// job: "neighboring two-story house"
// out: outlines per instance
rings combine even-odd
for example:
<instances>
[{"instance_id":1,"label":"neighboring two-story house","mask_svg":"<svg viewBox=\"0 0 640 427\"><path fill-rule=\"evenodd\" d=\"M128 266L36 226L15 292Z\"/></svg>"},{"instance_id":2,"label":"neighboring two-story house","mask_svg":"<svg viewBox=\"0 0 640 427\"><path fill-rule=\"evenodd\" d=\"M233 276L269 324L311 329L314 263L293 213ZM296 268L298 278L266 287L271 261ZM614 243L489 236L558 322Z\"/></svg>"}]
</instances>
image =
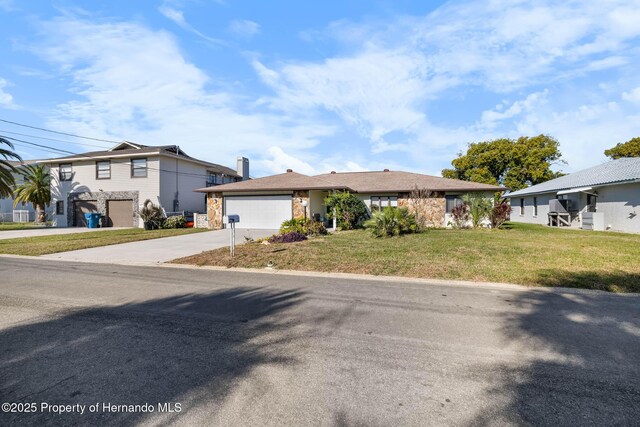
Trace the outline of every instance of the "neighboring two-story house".
<instances>
[{"instance_id":1,"label":"neighboring two-story house","mask_svg":"<svg viewBox=\"0 0 640 427\"><path fill-rule=\"evenodd\" d=\"M206 201L202 194L193 192L196 188L240 181L248 178L248 159L238 157L238 171L229 168L190 157L176 145L164 146L146 146L125 141L106 151L92 152L41 161L51 166L52 218L56 226L86 226L84 213L95 212L103 214L103 226L126 227L142 227L137 211L147 198L160 206L167 212L185 211L190 212L206 212Z\"/></svg>"}]
</instances>

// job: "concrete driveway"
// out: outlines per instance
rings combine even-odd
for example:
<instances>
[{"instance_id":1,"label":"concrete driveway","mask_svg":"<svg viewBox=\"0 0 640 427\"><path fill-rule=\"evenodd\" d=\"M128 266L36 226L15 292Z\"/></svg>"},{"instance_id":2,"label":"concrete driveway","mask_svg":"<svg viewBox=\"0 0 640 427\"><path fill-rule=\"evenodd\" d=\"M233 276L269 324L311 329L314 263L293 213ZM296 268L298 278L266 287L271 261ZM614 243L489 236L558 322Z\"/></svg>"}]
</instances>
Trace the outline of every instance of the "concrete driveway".
<instances>
[{"instance_id":1,"label":"concrete driveway","mask_svg":"<svg viewBox=\"0 0 640 427\"><path fill-rule=\"evenodd\" d=\"M229 245L229 230L216 230L200 233L113 245L45 255L41 258L83 262L106 263L136 265L147 265L151 263L163 263L178 258L200 253ZM243 244L246 236L255 239L268 236L278 232L277 230L240 229L236 230L236 244Z\"/></svg>"},{"instance_id":2,"label":"concrete driveway","mask_svg":"<svg viewBox=\"0 0 640 427\"><path fill-rule=\"evenodd\" d=\"M41 228L37 228L25 230L8 230L0 231L0 240L6 239L21 238L66 234L80 233L98 231L105 231L122 229L126 229L126 227L121 227L99 228L91 229L83 227L43 227Z\"/></svg>"}]
</instances>

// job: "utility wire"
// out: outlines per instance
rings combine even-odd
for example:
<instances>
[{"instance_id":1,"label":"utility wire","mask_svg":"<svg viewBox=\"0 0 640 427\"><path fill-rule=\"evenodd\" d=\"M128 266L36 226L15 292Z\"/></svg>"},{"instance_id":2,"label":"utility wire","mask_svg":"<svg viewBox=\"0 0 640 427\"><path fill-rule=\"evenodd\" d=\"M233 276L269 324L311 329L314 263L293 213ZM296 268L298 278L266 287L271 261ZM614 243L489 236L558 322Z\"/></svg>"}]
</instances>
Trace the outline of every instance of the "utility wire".
<instances>
[{"instance_id":1,"label":"utility wire","mask_svg":"<svg viewBox=\"0 0 640 427\"><path fill-rule=\"evenodd\" d=\"M34 126L11 121L4 119L0 119L0 122L3 122L15 125L29 128L43 131L62 135L91 140L103 142L114 143L119 143L123 141L119 141L97 138L84 136L52 130L44 128Z\"/></svg>"},{"instance_id":2,"label":"utility wire","mask_svg":"<svg viewBox=\"0 0 640 427\"><path fill-rule=\"evenodd\" d=\"M105 149L109 149L110 146L101 145L70 141L51 138L46 137L27 134L9 131L0 129L0 134L9 134L21 136L25 137L41 139L58 142L76 145L92 147Z\"/></svg>"},{"instance_id":3,"label":"utility wire","mask_svg":"<svg viewBox=\"0 0 640 427\"><path fill-rule=\"evenodd\" d=\"M15 142L19 144L26 144L30 146L34 146L49 152L54 152L82 157L84 157L89 160L93 160L100 161L90 155L83 153L78 153L70 151L28 141L12 137L5 136L5 138ZM198 177L209 178L209 175L199 174L184 172L174 171L147 166L147 170L152 170L160 172L172 173L185 176ZM59 159L63 162L64 162L64 159ZM221 174L225 175L224 173Z\"/></svg>"}]
</instances>

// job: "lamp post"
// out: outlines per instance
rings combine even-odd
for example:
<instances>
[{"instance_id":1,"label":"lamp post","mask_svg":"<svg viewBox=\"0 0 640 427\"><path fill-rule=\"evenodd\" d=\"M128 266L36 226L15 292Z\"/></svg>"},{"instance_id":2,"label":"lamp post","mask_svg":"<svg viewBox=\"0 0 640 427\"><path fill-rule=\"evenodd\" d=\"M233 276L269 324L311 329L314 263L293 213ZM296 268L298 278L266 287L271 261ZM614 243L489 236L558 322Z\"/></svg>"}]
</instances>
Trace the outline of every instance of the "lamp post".
<instances>
[{"instance_id":1,"label":"lamp post","mask_svg":"<svg viewBox=\"0 0 640 427\"><path fill-rule=\"evenodd\" d=\"M306 223L307 217L307 210L308 202L307 200L303 200L301 203L301 204L304 208L304 219Z\"/></svg>"}]
</instances>

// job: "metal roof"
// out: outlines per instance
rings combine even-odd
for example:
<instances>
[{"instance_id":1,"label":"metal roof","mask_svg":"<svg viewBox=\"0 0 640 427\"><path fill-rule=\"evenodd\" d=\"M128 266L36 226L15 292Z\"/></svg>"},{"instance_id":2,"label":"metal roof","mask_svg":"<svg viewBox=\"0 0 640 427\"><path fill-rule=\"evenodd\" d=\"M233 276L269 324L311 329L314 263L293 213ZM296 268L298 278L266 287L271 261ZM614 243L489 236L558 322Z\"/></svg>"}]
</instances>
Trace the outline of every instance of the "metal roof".
<instances>
[{"instance_id":1,"label":"metal roof","mask_svg":"<svg viewBox=\"0 0 640 427\"><path fill-rule=\"evenodd\" d=\"M569 189L583 187L590 187L626 183L640 180L640 158L622 158L576 172L533 186L510 193L505 195L505 197L514 197L554 192Z\"/></svg>"}]
</instances>

